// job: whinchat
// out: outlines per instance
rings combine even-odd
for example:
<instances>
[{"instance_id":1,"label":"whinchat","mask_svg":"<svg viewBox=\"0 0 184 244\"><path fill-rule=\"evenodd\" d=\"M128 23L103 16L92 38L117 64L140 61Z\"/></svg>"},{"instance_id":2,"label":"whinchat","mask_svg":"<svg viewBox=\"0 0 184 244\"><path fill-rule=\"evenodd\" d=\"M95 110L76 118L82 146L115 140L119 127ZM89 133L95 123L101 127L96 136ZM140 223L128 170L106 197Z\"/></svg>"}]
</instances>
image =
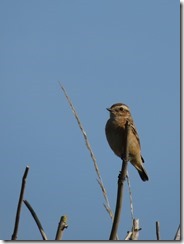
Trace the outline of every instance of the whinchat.
<instances>
[{"instance_id":1,"label":"whinchat","mask_svg":"<svg viewBox=\"0 0 184 244\"><path fill-rule=\"evenodd\" d=\"M143 181L147 181L149 179L146 171L143 166L144 160L141 154L141 149L140 140L132 117L130 111L129 107L126 105L121 103L117 103L106 109L110 112L110 117L106 124L105 131L107 140L110 146L114 153L122 159L123 159L125 147L125 125L127 121L129 122L130 130L129 129L128 154L128 159L131 163L137 170L140 176Z\"/></svg>"}]
</instances>

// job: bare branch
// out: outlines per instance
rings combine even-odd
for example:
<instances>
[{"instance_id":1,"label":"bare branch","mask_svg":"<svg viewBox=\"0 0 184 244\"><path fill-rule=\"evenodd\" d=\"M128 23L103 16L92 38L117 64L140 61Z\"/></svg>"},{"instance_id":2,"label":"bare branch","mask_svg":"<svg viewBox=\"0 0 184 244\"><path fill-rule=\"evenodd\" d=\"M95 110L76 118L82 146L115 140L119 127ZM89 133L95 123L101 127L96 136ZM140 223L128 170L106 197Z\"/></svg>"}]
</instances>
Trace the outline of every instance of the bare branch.
<instances>
[{"instance_id":1,"label":"bare branch","mask_svg":"<svg viewBox=\"0 0 184 244\"><path fill-rule=\"evenodd\" d=\"M35 221L42 236L43 240L48 240L48 239L39 220L35 212L27 200L23 200L23 201L31 213Z\"/></svg>"},{"instance_id":2,"label":"bare branch","mask_svg":"<svg viewBox=\"0 0 184 244\"><path fill-rule=\"evenodd\" d=\"M103 182L98 179L97 180L97 181L99 184L102 191L103 195L105 199L106 204L104 204L104 206L109 214L112 220L114 217L114 215L110 207L109 201L108 200L107 193L103 184Z\"/></svg>"},{"instance_id":3,"label":"bare branch","mask_svg":"<svg viewBox=\"0 0 184 244\"><path fill-rule=\"evenodd\" d=\"M67 221L67 216L61 216L60 221L58 225L58 227L56 235L55 240L61 240L62 239L62 235L65 228L68 228Z\"/></svg>"},{"instance_id":4,"label":"bare branch","mask_svg":"<svg viewBox=\"0 0 184 244\"><path fill-rule=\"evenodd\" d=\"M128 173L128 169L127 171L127 178L126 176L129 191L130 206L132 220L133 222L134 220L133 205L133 201L131 189L130 180Z\"/></svg>"},{"instance_id":5,"label":"bare branch","mask_svg":"<svg viewBox=\"0 0 184 244\"><path fill-rule=\"evenodd\" d=\"M17 238L18 229L20 217L20 215L22 204L25 188L27 175L28 175L29 167L30 166L26 166L26 167L22 180L21 190L20 192L19 201L18 203L16 217L15 222L14 231L12 235L12 240L16 240Z\"/></svg>"},{"instance_id":6,"label":"bare branch","mask_svg":"<svg viewBox=\"0 0 184 244\"><path fill-rule=\"evenodd\" d=\"M111 211L106 204L103 204L106 210L109 214L112 219L113 217Z\"/></svg>"},{"instance_id":7,"label":"bare branch","mask_svg":"<svg viewBox=\"0 0 184 244\"><path fill-rule=\"evenodd\" d=\"M127 237L126 235L125 240L131 240L132 233L133 232L129 231L127 233Z\"/></svg>"},{"instance_id":8,"label":"bare branch","mask_svg":"<svg viewBox=\"0 0 184 244\"><path fill-rule=\"evenodd\" d=\"M133 219L132 233L131 240L138 240L139 235L139 231L142 229L139 227L139 219Z\"/></svg>"},{"instance_id":9,"label":"bare branch","mask_svg":"<svg viewBox=\"0 0 184 244\"><path fill-rule=\"evenodd\" d=\"M97 180L99 184L103 194L106 204L105 203L106 209L107 210L108 208L108 212L112 220L113 218L113 213L110 207L110 206L107 194L104 186L103 183L100 173L95 156L90 145L89 140L88 141L87 135L82 125L78 115L73 105L71 100L67 94L66 91L63 86L59 83L60 87L62 90L69 104L74 115L76 119L80 129L84 138L84 139L86 146L90 153L90 155L92 159L94 166L95 170L97 174L98 179Z\"/></svg>"},{"instance_id":10,"label":"bare branch","mask_svg":"<svg viewBox=\"0 0 184 244\"><path fill-rule=\"evenodd\" d=\"M126 237L125 236L125 240L138 240L139 234L139 230L140 232L141 228L139 228L139 219L133 219L132 231L131 229L130 233L128 230L127 234L128 233Z\"/></svg>"},{"instance_id":11,"label":"bare branch","mask_svg":"<svg viewBox=\"0 0 184 244\"><path fill-rule=\"evenodd\" d=\"M128 143L129 129L129 125L127 120L125 127L125 154L123 159L122 157L122 167L120 173L118 177L118 186L117 197L115 214L114 218L111 232L109 240L115 240L119 224L121 214L121 210L123 201L123 194L124 182L126 178L127 173L128 159Z\"/></svg>"},{"instance_id":12,"label":"bare branch","mask_svg":"<svg viewBox=\"0 0 184 244\"><path fill-rule=\"evenodd\" d=\"M156 221L156 232L157 240L160 240L160 225L159 221Z\"/></svg>"}]
</instances>

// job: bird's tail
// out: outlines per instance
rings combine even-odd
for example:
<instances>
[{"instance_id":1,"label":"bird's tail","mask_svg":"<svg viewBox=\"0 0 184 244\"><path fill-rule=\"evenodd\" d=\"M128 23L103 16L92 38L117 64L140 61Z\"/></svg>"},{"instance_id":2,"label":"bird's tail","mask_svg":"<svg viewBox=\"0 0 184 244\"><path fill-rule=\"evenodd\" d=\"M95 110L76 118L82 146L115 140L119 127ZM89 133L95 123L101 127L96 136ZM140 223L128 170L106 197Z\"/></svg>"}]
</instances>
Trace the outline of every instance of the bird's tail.
<instances>
[{"instance_id":1,"label":"bird's tail","mask_svg":"<svg viewBox=\"0 0 184 244\"><path fill-rule=\"evenodd\" d=\"M148 175L146 171L143 166L139 169L138 168L138 172L140 176L143 181L148 181L149 179Z\"/></svg>"}]
</instances>

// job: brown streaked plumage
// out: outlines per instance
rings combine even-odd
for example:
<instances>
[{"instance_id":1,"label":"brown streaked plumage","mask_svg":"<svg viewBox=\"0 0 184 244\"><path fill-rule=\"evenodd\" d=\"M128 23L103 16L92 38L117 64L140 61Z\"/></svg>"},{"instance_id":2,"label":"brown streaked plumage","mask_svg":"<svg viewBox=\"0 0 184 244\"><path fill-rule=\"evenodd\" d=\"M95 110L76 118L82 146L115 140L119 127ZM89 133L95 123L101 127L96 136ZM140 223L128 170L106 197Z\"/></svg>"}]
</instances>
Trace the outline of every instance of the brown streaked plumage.
<instances>
[{"instance_id":1,"label":"brown streaked plumage","mask_svg":"<svg viewBox=\"0 0 184 244\"><path fill-rule=\"evenodd\" d=\"M124 104L120 103L117 103L106 109L110 112L110 117L106 124L105 130L106 134L107 142L108 140L109 145L116 155L123 159L124 154L125 136L125 127L126 121L128 121L130 126L129 141L129 145L128 149L129 153L129 160L131 163L137 170L140 176L143 181L147 181L149 179L146 171L143 166L144 160L142 156L141 155L141 149L140 140L135 126L128 106Z\"/></svg>"}]
</instances>

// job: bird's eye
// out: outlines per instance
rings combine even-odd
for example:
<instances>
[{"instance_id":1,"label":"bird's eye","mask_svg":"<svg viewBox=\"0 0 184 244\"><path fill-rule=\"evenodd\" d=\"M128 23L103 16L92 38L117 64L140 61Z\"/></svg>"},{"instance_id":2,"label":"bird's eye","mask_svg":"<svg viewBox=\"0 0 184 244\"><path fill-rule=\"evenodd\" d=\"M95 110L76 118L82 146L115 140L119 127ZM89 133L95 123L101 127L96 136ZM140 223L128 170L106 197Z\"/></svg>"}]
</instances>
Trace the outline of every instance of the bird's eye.
<instances>
[{"instance_id":1,"label":"bird's eye","mask_svg":"<svg viewBox=\"0 0 184 244\"><path fill-rule=\"evenodd\" d=\"M123 108L121 107L118 109L121 111L123 111Z\"/></svg>"}]
</instances>

